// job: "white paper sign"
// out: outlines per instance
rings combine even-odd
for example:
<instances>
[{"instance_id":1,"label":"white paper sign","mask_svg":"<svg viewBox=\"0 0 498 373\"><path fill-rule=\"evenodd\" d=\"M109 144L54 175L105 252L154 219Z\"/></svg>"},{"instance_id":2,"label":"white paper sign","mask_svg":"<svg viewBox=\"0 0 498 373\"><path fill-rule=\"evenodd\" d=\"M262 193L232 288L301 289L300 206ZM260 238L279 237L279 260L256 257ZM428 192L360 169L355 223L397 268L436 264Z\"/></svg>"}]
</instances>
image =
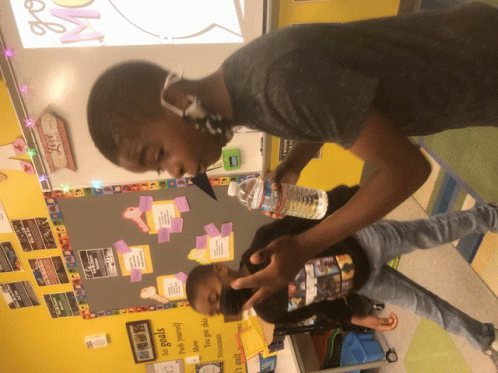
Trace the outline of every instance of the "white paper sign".
<instances>
[{"instance_id":1,"label":"white paper sign","mask_svg":"<svg viewBox=\"0 0 498 373\"><path fill-rule=\"evenodd\" d=\"M174 203L163 203L159 204L152 204L152 210L155 228L157 231L160 228L165 227L169 228L171 225L171 220L176 217L175 214L175 207Z\"/></svg>"},{"instance_id":2,"label":"white paper sign","mask_svg":"<svg viewBox=\"0 0 498 373\"><path fill-rule=\"evenodd\" d=\"M181 281L177 279L173 276L162 279L164 280L163 281L164 291L164 296L167 298L176 298L180 299L186 297L185 292L185 286Z\"/></svg>"},{"instance_id":3,"label":"white paper sign","mask_svg":"<svg viewBox=\"0 0 498 373\"><path fill-rule=\"evenodd\" d=\"M182 360L171 360L173 361L168 361L160 362L152 364L146 364L146 373L184 373L183 362Z\"/></svg>"},{"instance_id":4,"label":"white paper sign","mask_svg":"<svg viewBox=\"0 0 498 373\"><path fill-rule=\"evenodd\" d=\"M216 261L216 259L222 259L229 258L230 254L229 237L225 237L217 236L219 237L209 238L210 260L212 261Z\"/></svg>"},{"instance_id":5,"label":"white paper sign","mask_svg":"<svg viewBox=\"0 0 498 373\"><path fill-rule=\"evenodd\" d=\"M200 357L198 356L189 356L191 357L186 357L185 360L186 364L196 364L200 362Z\"/></svg>"},{"instance_id":6,"label":"white paper sign","mask_svg":"<svg viewBox=\"0 0 498 373\"><path fill-rule=\"evenodd\" d=\"M0 233L12 233L13 231L10 221L8 218L2 203L0 200Z\"/></svg>"},{"instance_id":7,"label":"white paper sign","mask_svg":"<svg viewBox=\"0 0 498 373\"><path fill-rule=\"evenodd\" d=\"M144 270L148 269L147 268L144 251L143 248L137 247L133 247L131 252L123 255L123 258L126 270L129 271L133 268Z\"/></svg>"}]
</instances>

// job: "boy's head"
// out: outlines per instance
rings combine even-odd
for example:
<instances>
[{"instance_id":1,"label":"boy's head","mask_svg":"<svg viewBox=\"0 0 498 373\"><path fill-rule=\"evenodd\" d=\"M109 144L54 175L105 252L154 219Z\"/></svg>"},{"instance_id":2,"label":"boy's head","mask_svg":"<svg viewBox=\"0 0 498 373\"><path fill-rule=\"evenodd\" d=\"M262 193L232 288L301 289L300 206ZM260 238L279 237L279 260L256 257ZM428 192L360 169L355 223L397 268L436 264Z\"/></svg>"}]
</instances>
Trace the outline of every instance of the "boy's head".
<instances>
[{"instance_id":1,"label":"boy's head","mask_svg":"<svg viewBox=\"0 0 498 373\"><path fill-rule=\"evenodd\" d=\"M193 309L200 313L211 316L219 314L230 315L235 315L241 313L243 304L252 296L252 291L248 289L235 290L230 287L230 283L240 276L238 272L230 269L225 264L213 264L211 265L200 265L194 268L188 276L186 284L186 292L188 300Z\"/></svg>"},{"instance_id":2,"label":"boy's head","mask_svg":"<svg viewBox=\"0 0 498 373\"><path fill-rule=\"evenodd\" d=\"M94 84L88 100L87 116L90 133L95 145L104 156L115 164L134 172L143 172L151 170L166 171L174 177L181 177L185 172L193 176L205 172L208 166L216 162L221 154L221 146L208 134L199 131L186 119L163 107L161 103L164 85L168 72L161 67L145 61L132 61L115 65L103 73ZM188 93L174 88L171 100L181 101Z\"/></svg>"}]
</instances>

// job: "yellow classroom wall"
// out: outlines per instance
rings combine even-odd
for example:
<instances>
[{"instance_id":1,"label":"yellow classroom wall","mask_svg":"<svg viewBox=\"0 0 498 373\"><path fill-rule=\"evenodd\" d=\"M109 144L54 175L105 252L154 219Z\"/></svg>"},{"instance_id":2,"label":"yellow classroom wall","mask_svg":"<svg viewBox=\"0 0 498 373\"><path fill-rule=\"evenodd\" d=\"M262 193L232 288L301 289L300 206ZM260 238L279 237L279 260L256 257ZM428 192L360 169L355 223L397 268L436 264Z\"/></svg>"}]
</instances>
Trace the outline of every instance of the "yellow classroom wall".
<instances>
[{"instance_id":1,"label":"yellow classroom wall","mask_svg":"<svg viewBox=\"0 0 498 373\"><path fill-rule=\"evenodd\" d=\"M203 326L204 318L197 314L189 307L149 312L131 313L85 320L80 316L52 319L43 299L43 294L73 291L71 284L52 285L41 287L37 285L29 266L28 259L63 255L60 249L34 251L27 253L23 252L15 234L0 234L0 242L11 241L25 271L20 272L0 273L0 283L30 281L40 302L39 306L10 310L0 295L0 373L32 373L36 372L63 373L120 373L145 372L144 364L135 364L125 326L125 322L150 319L153 333L163 328L165 332L154 335L157 361L165 361L200 355L203 362L224 360L226 371L244 373L246 368L241 364L236 364L238 350L235 343L234 335L243 324L236 322L225 324L221 317L209 318L207 327ZM37 178L24 172L0 169L1 173L7 175L7 180L0 181L0 199L10 220L49 216ZM0 81L0 146L12 143L21 133L4 81ZM87 349L83 337L96 334L109 334L110 344L103 348ZM161 334L164 334L170 346L161 347ZM195 373L195 365L187 365L185 373ZM194 353L194 340L199 344L199 351ZM219 356L219 346L223 349L223 356ZM181 335L176 332L179 322Z\"/></svg>"},{"instance_id":2,"label":"yellow classroom wall","mask_svg":"<svg viewBox=\"0 0 498 373\"><path fill-rule=\"evenodd\" d=\"M29 268L28 259L62 254L60 249L39 252L23 253L15 234L0 234L0 241L11 241L25 271L10 273L0 273L0 283L19 281L30 281L40 301L39 306L10 310L4 301L0 298L0 333L1 337L0 372L98 373L102 372L111 373L145 372L144 364L134 363L125 327L125 322L146 319L151 320L153 332L164 327L168 341L173 344L168 350L169 356L163 356L159 335L155 337L157 362L199 355L203 362L225 360L225 372L243 372L242 365L236 365L237 348L233 336L241 326L240 322L225 324L220 317L209 319L209 328L202 328L202 318L189 308L101 317L85 321L80 317L71 317L52 319L44 303L43 294L71 291L71 284L38 287ZM399 1L362 1L358 0L324 1L288 1L280 1L279 18L281 27L294 23L315 22L341 22L396 14ZM328 143L322 148L322 160L312 160L302 174L299 184L328 189L340 183L353 184L359 181L364 163L337 146ZM20 171L1 170L9 179L0 182L0 198L10 219L49 217L36 177ZM9 144L21 133L4 83L0 81L0 145ZM110 338L109 347L88 350L84 343L84 336L107 333ZM278 143L273 138L271 168L277 164ZM182 323L182 341L179 341L173 323ZM219 358L217 335L222 339L223 357ZM199 342L199 352L194 352L193 340ZM186 373L194 373L194 365L187 365ZM181 353L178 344L184 342L185 353ZM211 337L204 337L204 330L208 330ZM205 347L206 339L210 339L210 346Z\"/></svg>"},{"instance_id":3,"label":"yellow classroom wall","mask_svg":"<svg viewBox=\"0 0 498 373\"><path fill-rule=\"evenodd\" d=\"M283 27L298 23L335 22L348 22L357 20L396 15L399 5L399 0L381 0L374 1L352 0L330 1L306 1L280 0L278 27ZM339 184L353 185L359 183L363 168L364 162L335 144L325 144L322 148L321 160L312 160L301 173L298 185L313 187L328 190ZM272 137L271 144L271 158L270 169L274 169L278 163L279 138Z\"/></svg>"},{"instance_id":4,"label":"yellow classroom wall","mask_svg":"<svg viewBox=\"0 0 498 373\"><path fill-rule=\"evenodd\" d=\"M279 0L279 27L291 25L295 23L324 22L348 22L365 19L389 16L397 14L400 0L376 0L372 1L356 0L321 0L311 1L303 0L299 1L291 0Z\"/></svg>"}]
</instances>

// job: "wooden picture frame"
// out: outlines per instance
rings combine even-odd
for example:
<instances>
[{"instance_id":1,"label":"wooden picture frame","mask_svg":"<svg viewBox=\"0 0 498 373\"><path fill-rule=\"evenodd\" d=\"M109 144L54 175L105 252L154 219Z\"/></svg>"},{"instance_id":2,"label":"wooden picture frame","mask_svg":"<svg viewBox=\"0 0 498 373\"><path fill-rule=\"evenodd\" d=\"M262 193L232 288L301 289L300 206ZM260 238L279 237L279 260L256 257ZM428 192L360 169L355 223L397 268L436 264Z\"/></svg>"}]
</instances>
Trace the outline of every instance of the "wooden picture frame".
<instances>
[{"instance_id":1,"label":"wooden picture frame","mask_svg":"<svg viewBox=\"0 0 498 373\"><path fill-rule=\"evenodd\" d=\"M156 355L151 331L150 320L141 320L139 321L127 322L126 326L131 347L135 363L137 364L156 360Z\"/></svg>"},{"instance_id":2,"label":"wooden picture frame","mask_svg":"<svg viewBox=\"0 0 498 373\"><path fill-rule=\"evenodd\" d=\"M38 135L43 147L45 160L46 160L50 171L52 173L61 168L66 168L76 172L76 167L73 158L71 149L65 127L65 122L55 113L51 109L46 109L36 121L35 124Z\"/></svg>"}]
</instances>

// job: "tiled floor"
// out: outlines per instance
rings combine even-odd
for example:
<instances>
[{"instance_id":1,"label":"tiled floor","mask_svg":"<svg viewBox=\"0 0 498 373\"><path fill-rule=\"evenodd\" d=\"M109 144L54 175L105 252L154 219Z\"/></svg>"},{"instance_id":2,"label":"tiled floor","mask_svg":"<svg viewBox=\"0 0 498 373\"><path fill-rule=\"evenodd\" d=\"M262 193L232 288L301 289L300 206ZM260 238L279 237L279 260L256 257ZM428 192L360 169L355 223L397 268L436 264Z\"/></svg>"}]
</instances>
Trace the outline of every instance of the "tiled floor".
<instances>
[{"instance_id":1,"label":"tiled floor","mask_svg":"<svg viewBox=\"0 0 498 373\"><path fill-rule=\"evenodd\" d=\"M465 260L457 252L452 245L448 244L431 250L419 251L402 257L398 269L412 279L478 320L494 323L498 327L498 298L493 294ZM399 318L399 327L395 330L384 334L390 346L395 348L398 355L398 362L390 364L379 369L378 372L387 373L433 373L420 370L407 370L403 363L405 357L420 319L410 312L391 306L387 306L383 314L393 311L397 313ZM487 356L469 346L464 338L454 336L450 336L472 372L479 373L495 372L494 367ZM427 217L415 200L411 198L387 217L398 220L409 220ZM436 373L449 373L454 371L439 367ZM427 343L431 343L431 338L427 335ZM427 360L436 357L428 355Z\"/></svg>"}]
</instances>

